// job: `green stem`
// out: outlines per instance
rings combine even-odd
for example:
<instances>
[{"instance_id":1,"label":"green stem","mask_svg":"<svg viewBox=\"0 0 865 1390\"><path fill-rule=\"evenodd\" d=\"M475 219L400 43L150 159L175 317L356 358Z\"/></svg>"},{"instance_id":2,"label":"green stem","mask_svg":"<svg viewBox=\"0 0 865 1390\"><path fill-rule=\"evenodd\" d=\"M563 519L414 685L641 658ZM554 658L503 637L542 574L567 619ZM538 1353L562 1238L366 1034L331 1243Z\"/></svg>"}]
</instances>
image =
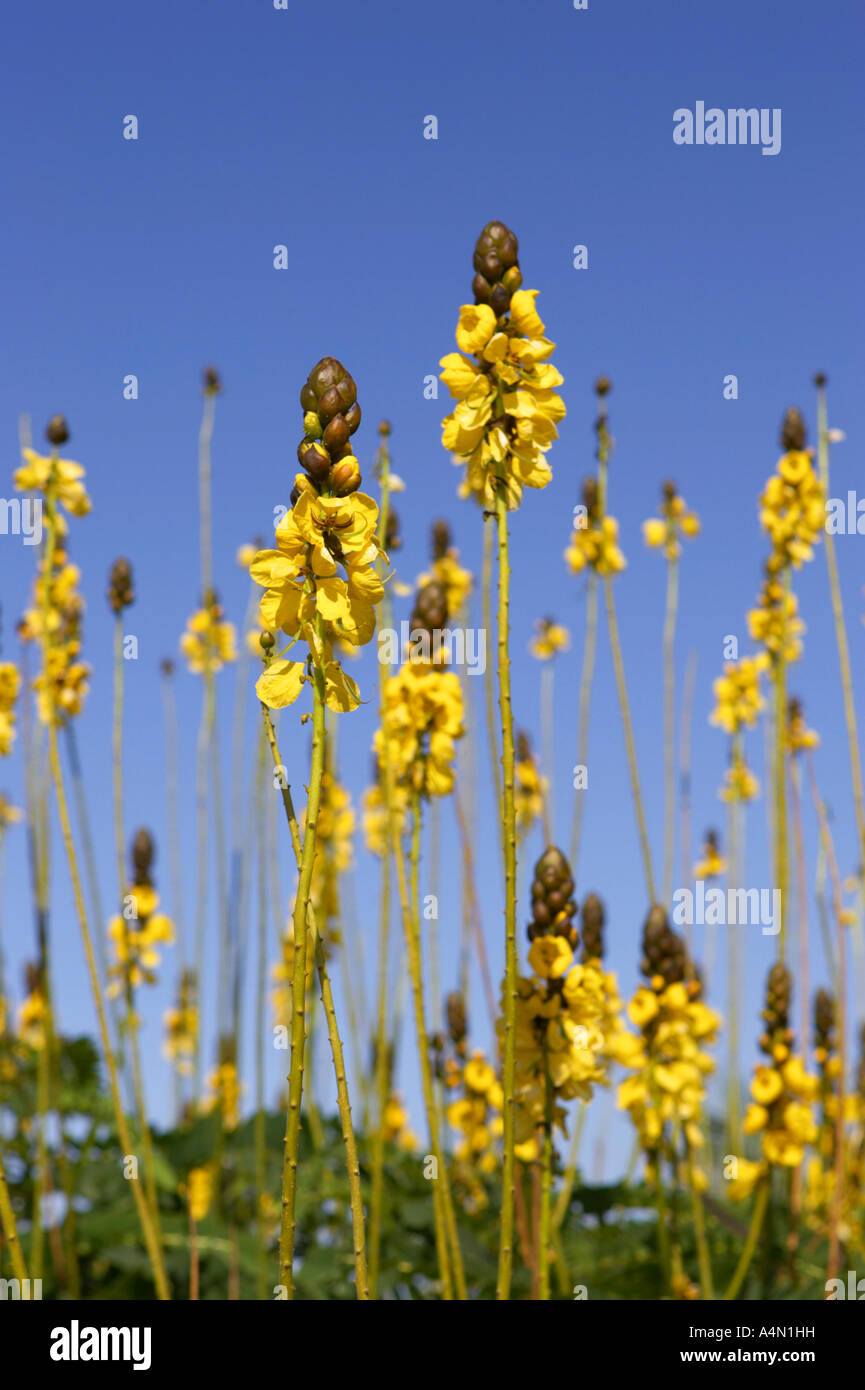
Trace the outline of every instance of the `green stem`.
<instances>
[{"instance_id":1,"label":"green stem","mask_svg":"<svg viewBox=\"0 0 865 1390\"><path fill-rule=\"evenodd\" d=\"M647 891L650 903L656 903L655 890L648 836L642 799L640 789L638 768L616 612L611 578L605 575L604 582L606 611L625 738L628 765L644 868Z\"/></svg>"},{"instance_id":2,"label":"green stem","mask_svg":"<svg viewBox=\"0 0 865 1390\"><path fill-rule=\"evenodd\" d=\"M674 748L675 728L675 637L678 596L678 561L672 558L667 565L667 583L666 606L663 640L664 682L664 752L665 774L664 863L662 889L662 901L666 906L671 901L675 835L675 752Z\"/></svg>"},{"instance_id":3,"label":"green stem","mask_svg":"<svg viewBox=\"0 0 865 1390\"><path fill-rule=\"evenodd\" d=\"M757 1191L750 1228L731 1282L723 1297L723 1301L732 1301L737 1295L747 1274L755 1251L766 1214L770 1192L771 1177L767 1174L761 1181Z\"/></svg>"},{"instance_id":4,"label":"green stem","mask_svg":"<svg viewBox=\"0 0 865 1390\"><path fill-rule=\"evenodd\" d=\"M314 912L307 895L305 899L309 928L315 944L315 956L321 991L321 998L327 1020L337 1085L338 1105L346 1154L352 1216L357 1298L362 1301L370 1300L366 1258L363 1208L358 1155L351 1117L351 1107L345 1072L342 1048L322 939L317 931ZM302 848L290 788L287 784L282 788L282 795L299 874L303 880L312 807L313 777L316 763L314 742L307 820ZM275 767L282 768L282 764L268 707L263 706L266 732L270 743ZM295 948L295 963L297 958L297 944ZM297 924L294 937L297 943ZM322 717L322 742L324 722Z\"/></svg>"},{"instance_id":5,"label":"green stem","mask_svg":"<svg viewBox=\"0 0 865 1390\"><path fill-rule=\"evenodd\" d=\"M509 1299L513 1262L514 1228L515 1139L516 992L517 984L516 909L516 842L514 780L515 757L510 681L509 632L509 594L510 578L508 524L505 489L502 483L496 493L496 509L498 548L498 672L504 772L501 826L505 865L505 957L503 1080L504 1156L499 1255L496 1298L503 1301Z\"/></svg>"},{"instance_id":6,"label":"green stem","mask_svg":"<svg viewBox=\"0 0 865 1390\"><path fill-rule=\"evenodd\" d=\"M292 989L292 1029L289 1095L283 1171L282 1213L279 1252L281 1281L285 1284L289 1301L294 1297L294 1248L295 1244L297 1173L306 1034L307 913L315 854L325 750L325 686L323 670L314 664L312 681L314 698L312 728L313 735L307 813L293 918L294 928L294 953ZM323 642L322 621L316 618L319 640ZM265 709L266 722L271 722Z\"/></svg>"},{"instance_id":7,"label":"green stem","mask_svg":"<svg viewBox=\"0 0 865 1390\"><path fill-rule=\"evenodd\" d=\"M578 737L577 763L579 767L587 767L589 740L589 722L591 695L596 652L599 604L597 575L592 571L588 577L587 606L579 700ZM572 872L576 878L581 838L583 815L587 788L581 788L575 791L570 850L570 863Z\"/></svg>"}]
</instances>

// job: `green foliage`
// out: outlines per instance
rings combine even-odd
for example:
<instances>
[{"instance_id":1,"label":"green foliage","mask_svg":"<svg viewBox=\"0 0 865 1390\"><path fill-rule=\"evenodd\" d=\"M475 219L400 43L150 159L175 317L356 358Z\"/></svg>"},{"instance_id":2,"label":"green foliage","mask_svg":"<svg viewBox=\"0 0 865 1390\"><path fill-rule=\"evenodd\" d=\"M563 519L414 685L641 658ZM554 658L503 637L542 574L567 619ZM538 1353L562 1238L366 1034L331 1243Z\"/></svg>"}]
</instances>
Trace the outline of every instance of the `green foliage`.
<instances>
[{"instance_id":1,"label":"green foliage","mask_svg":"<svg viewBox=\"0 0 865 1390\"><path fill-rule=\"evenodd\" d=\"M58 1061L61 1126L55 1112L48 1127L54 1190L65 1194L59 1214L61 1242L45 1238L44 1298L153 1299L153 1282L95 1051L89 1038L61 1042ZM188 1173L221 1155L211 1208L196 1230L201 1300L226 1300L234 1264L241 1299L277 1298L277 1247L285 1115L264 1115L266 1217L262 1248L256 1224L256 1118L221 1136L215 1115L197 1117L187 1125L153 1135L166 1267L175 1298L189 1298L191 1236L184 1192ZM663 1294L652 1191L641 1183L593 1185L577 1181L562 1228L552 1274L552 1297L572 1300L583 1285L590 1300L656 1299ZM297 1297L304 1300L335 1301L355 1299L352 1234L343 1142L337 1119L324 1120L322 1146L314 1148L308 1126L302 1131L297 1213ZM388 1146L385 1164L379 1298L404 1301L438 1299L431 1182L424 1177L424 1157ZM35 1055L6 1038L0 1045L0 1116L6 1169L25 1255L29 1250L36 1143L31 1116L35 1107ZM826 1264L825 1244L805 1228L794 1252L788 1246L784 1195L780 1190L740 1298L822 1298ZM485 1178L486 1205L477 1213L459 1212L460 1235L471 1299L494 1299L499 1232L497 1183ZM732 1278L750 1216L748 1204L734 1206L706 1196L706 1222L717 1296ZM696 1282L697 1260L688 1196L680 1193L669 1209L686 1273ZM532 1277L521 1248L514 1272L513 1297L532 1297ZM370 1146L358 1135L365 1197L370 1193ZM531 1173L523 1172L524 1209L531 1210ZM54 1267L56 1245L64 1249L63 1266ZM1 1257L0 1274L8 1274L8 1257Z\"/></svg>"}]
</instances>

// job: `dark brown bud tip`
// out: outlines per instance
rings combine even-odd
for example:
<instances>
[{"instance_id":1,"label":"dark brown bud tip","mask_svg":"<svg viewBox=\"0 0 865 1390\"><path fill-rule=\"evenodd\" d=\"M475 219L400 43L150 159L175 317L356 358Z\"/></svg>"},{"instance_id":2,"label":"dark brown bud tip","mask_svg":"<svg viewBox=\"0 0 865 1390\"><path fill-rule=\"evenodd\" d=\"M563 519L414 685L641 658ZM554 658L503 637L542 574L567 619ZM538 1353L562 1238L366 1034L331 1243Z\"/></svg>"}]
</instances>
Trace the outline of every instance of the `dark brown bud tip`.
<instances>
[{"instance_id":1,"label":"dark brown bud tip","mask_svg":"<svg viewBox=\"0 0 865 1390\"><path fill-rule=\"evenodd\" d=\"M108 594L109 606L115 614L119 614L134 601L134 595L131 566L128 560L122 557L116 560L110 572Z\"/></svg>"},{"instance_id":2,"label":"dark brown bud tip","mask_svg":"<svg viewBox=\"0 0 865 1390\"><path fill-rule=\"evenodd\" d=\"M378 430L379 435L383 438L390 436L391 432L391 426L390 422L386 420L383 420L379 423Z\"/></svg>"},{"instance_id":3,"label":"dark brown bud tip","mask_svg":"<svg viewBox=\"0 0 865 1390\"><path fill-rule=\"evenodd\" d=\"M162 675L168 678L174 674L175 668L173 660L169 658L164 658L160 664L160 670Z\"/></svg>"},{"instance_id":4,"label":"dark brown bud tip","mask_svg":"<svg viewBox=\"0 0 865 1390\"><path fill-rule=\"evenodd\" d=\"M260 634L259 639L259 643L263 651L267 653L271 651L275 644L275 636L270 630L263 630Z\"/></svg>"},{"instance_id":5,"label":"dark brown bud tip","mask_svg":"<svg viewBox=\"0 0 865 1390\"><path fill-rule=\"evenodd\" d=\"M154 844L149 831L143 828L137 831L132 843L131 854L134 882L141 885L150 883L150 873L155 853Z\"/></svg>"},{"instance_id":6,"label":"dark brown bud tip","mask_svg":"<svg viewBox=\"0 0 865 1390\"><path fill-rule=\"evenodd\" d=\"M606 375L602 375L597 378L594 389L597 395L602 398L609 394L612 388L612 383Z\"/></svg>"},{"instance_id":7,"label":"dark brown bud tip","mask_svg":"<svg viewBox=\"0 0 865 1390\"><path fill-rule=\"evenodd\" d=\"M436 560L444 558L451 544L451 533L448 523L442 519L438 519L433 523L432 532L432 559Z\"/></svg>"},{"instance_id":8,"label":"dark brown bud tip","mask_svg":"<svg viewBox=\"0 0 865 1390\"><path fill-rule=\"evenodd\" d=\"M58 414L51 418L46 428L45 435L48 442L55 446L60 446L68 442L70 437L68 425L64 416Z\"/></svg>"},{"instance_id":9,"label":"dark brown bud tip","mask_svg":"<svg viewBox=\"0 0 865 1390\"><path fill-rule=\"evenodd\" d=\"M826 374L822 372L817 372L813 378L815 387L822 389L828 384L828 378Z\"/></svg>"},{"instance_id":10,"label":"dark brown bud tip","mask_svg":"<svg viewBox=\"0 0 865 1390\"><path fill-rule=\"evenodd\" d=\"M221 378L217 369L212 366L207 366L203 372L203 387L205 395L215 395L221 393L223 389Z\"/></svg>"},{"instance_id":11,"label":"dark brown bud tip","mask_svg":"<svg viewBox=\"0 0 865 1390\"><path fill-rule=\"evenodd\" d=\"M789 407L782 423L780 440L781 446L786 452L804 450L807 436L807 429L803 418L799 410L795 407Z\"/></svg>"}]
</instances>

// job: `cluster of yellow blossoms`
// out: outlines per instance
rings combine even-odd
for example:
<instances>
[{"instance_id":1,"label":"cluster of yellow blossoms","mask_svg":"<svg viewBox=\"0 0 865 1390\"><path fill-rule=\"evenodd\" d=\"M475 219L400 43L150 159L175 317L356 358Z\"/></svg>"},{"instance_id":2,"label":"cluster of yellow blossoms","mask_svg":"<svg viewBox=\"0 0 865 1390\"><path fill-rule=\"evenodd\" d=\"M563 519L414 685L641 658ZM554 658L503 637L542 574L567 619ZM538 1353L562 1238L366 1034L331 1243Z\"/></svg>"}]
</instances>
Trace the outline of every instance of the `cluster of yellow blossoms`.
<instances>
[{"instance_id":1,"label":"cluster of yellow blossoms","mask_svg":"<svg viewBox=\"0 0 865 1390\"><path fill-rule=\"evenodd\" d=\"M185 1194L191 1219L196 1225L204 1220L210 1208L214 1191L214 1169L212 1165L190 1169L185 1189Z\"/></svg>"},{"instance_id":2,"label":"cluster of yellow blossoms","mask_svg":"<svg viewBox=\"0 0 865 1390\"><path fill-rule=\"evenodd\" d=\"M752 656L725 663L722 676L713 683L716 704L709 721L731 735L732 741L730 765L726 772L721 794L723 800L745 802L755 798L759 790L759 783L746 764L742 749L741 733L754 726L765 705L761 689L761 678L771 661L765 651Z\"/></svg>"},{"instance_id":3,"label":"cluster of yellow blossoms","mask_svg":"<svg viewBox=\"0 0 865 1390\"><path fill-rule=\"evenodd\" d=\"M194 974L187 969L181 975L177 1007L166 1011L163 1016L165 1035L163 1055L175 1068L180 1076L191 1075L198 1031L198 1012L195 1003Z\"/></svg>"},{"instance_id":4,"label":"cluster of yellow blossoms","mask_svg":"<svg viewBox=\"0 0 865 1390\"><path fill-rule=\"evenodd\" d=\"M813 547L825 525L825 500L823 488L814 469L810 453L802 449L790 449L779 459L776 471L769 479L760 500L760 522L772 541L772 553L767 566L770 573L776 573L790 564L797 568L813 557Z\"/></svg>"},{"instance_id":5,"label":"cluster of yellow blossoms","mask_svg":"<svg viewBox=\"0 0 865 1390\"><path fill-rule=\"evenodd\" d=\"M694 866L693 873L695 880L716 878L726 872L727 866L726 862L721 855L716 831L711 830L706 833L701 860Z\"/></svg>"},{"instance_id":6,"label":"cluster of yellow blossoms","mask_svg":"<svg viewBox=\"0 0 865 1390\"><path fill-rule=\"evenodd\" d=\"M253 579L266 590L259 608L264 628L285 633L292 638L288 651L299 638L307 643L313 662L324 670L326 704L340 713L358 707L361 696L355 683L331 656L336 639L354 646L366 645L374 635L377 605L383 596L383 586L374 563L382 552L376 538L377 504L359 491L345 497L320 496L301 473L296 484L303 489L292 510L288 511L276 527L277 550L259 550L249 569ZM307 662L278 657L271 662L255 687L259 698L271 708L281 708L295 702L308 678Z\"/></svg>"},{"instance_id":7,"label":"cluster of yellow blossoms","mask_svg":"<svg viewBox=\"0 0 865 1390\"><path fill-rule=\"evenodd\" d=\"M725 663L722 675L714 683L716 706L710 717L710 722L731 734L754 726L764 706L760 685L762 674L770 663L764 652L753 657Z\"/></svg>"},{"instance_id":8,"label":"cluster of yellow blossoms","mask_svg":"<svg viewBox=\"0 0 865 1390\"><path fill-rule=\"evenodd\" d=\"M541 661L549 661L561 652L567 650L570 644L570 637L567 629L550 618L546 617L535 621L536 634L529 644L529 650L532 656Z\"/></svg>"},{"instance_id":9,"label":"cluster of yellow blossoms","mask_svg":"<svg viewBox=\"0 0 865 1390\"><path fill-rule=\"evenodd\" d=\"M7 756L11 751L15 736L15 707L20 687L20 678L16 665L10 662L0 662L0 756Z\"/></svg>"},{"instance_id":10,"label":"cluster of yellow blossoms","mask_svg":"<svg viewBox=\"0 0 865 1390\"><path fill-rule=\"evenodd\" d=\"M190 672L194 674L215 674L225 665L236 660L236 635L234 625L224 620L223 610L214 593L205 596L202 607L194 612L187 621L187 627L180 640L180 648L187 661Z\"/></svg>"},{"instance_id":11,"label":"cluster of yellow blossoms","mask_svg":"<svg viewBox=\"0 0 865 1390\"><path fill-rule=\"evenodd\" d=\"M819 1136L811 1108L819 1090L817 1078L806 1073L802 1059L793 1054L794 1035L788 1024L792 982L786 966L779 962L772 967L768 979L766 1008L763 1013L766 1028L760 1039L760 1047L768 1061L756 1066L751 1088L752 1101L747 1108L743 1124L745 1135L761 1135L761 1159L757 1163L740 1158L730 1194L735 1200L746 1197L760 1178L773 1166L795 1170L801 1165L806 1145L813 1144Z\"/></svg>"},{"instance_id":12,"label":"cluster of yellow blossoms","mask_svg":"<svg viewBox=\"0 0 865 1390\"><path fill-rule=\"evenodd\" d=\"M516 1066L516 1155L523 1162L535 1161L540 1153L539 1132L548 1124L564 1128L563 1103L576 1098L590 1100L595 1084L605 1083L607 1060L613 1051L621 1007L614 975L604 973L598 956L587 956L580 964L573 961L578 935L573 919L578 909L572 897L574 885L565 858L558 849L549 846L536 865L532 891L532 915L528 960L534 975L517 979Z\"/></svg>"},{"instance_id":13,"label":"cluster of yellow blossoms","mask_svg":"<svg viewBox=\"0 0 865 1390\"><path fill-rule=\"evenodd\" d=\"M643 532L646 545L652 548L663 547L665 556L670 561L676 560L682 552L680 537L692 538L699 534L700 528L699 516L687 509L684 499L677 493L673 484L668 482L663 485L660 517L647 519L643 524Z\"/></svg>"},{"instance_id":14,"label":"cluster of yellow blossoms","mask_svg":"<svg viewBox=\"0 0 865 1390\"><path fill-rule=\"evenodd\" d=\"M430 569L417 577L417 587L421 588L432 582L440 584L444 590L448 614L457 615L463 612L472 590L472 574L460 564L459 551L450 544L450 533L446 521L437 521L432 528L433 551Z\"/></svg>"},{"instance_id":15,"label":"cluster of yellow blossoms","mask_svg":"<svg viewBox=\"0 0 865 1390\"><path fill-rule=\"evenodd\" d=\"M19 1007L17 1014L17 1035L20 1041L35 1051L40 1051L45 1047L47 1032L48 1010L45 995L38 980L38 973L30 971L30 991Z\"/></svg>"},{"instance_id":16,"label":"cluster of yellow blossoms","mask_svg":"<svg viewBox=\"0 0 865 1390\"><path fill-rule=\"evenodd\" d=\"M224 1132L231 1132L236 1129L239 1122L239 1109L242 1090L236 1062L228 1057L223 1057L219 1064L208 1076L207 1084L211 1093L202 1106L202 1112L206 1114L217 1112L220 1118Z\"/></svg>"},{"instance_id":17,"label":"cluster of yellow blossoms","mask_svg":"<svg viewBox=\"0 0 865 1390\"><path fill-rule=\"evenodd\" d=\"M495 1172L498 1165L496 1142L503 1134L503 1092L494 1070L481 1051L476 1051L464 1065L448 1068L447 1083L450 1088L462 1087L462 1096L448 1104L447 1117L450 1125L461 1137L454 1151L452 1173L455 1185L461 1190L465 1209L473 1214L487 1207L488 1201L481 1177Z\"/></svg>"},{"instance_id":18,"label":"cluster of yellow blossoms","mask_svg":"<svg viewBox=\"0 0 865 1390\"><path fill-rule=\"evenodd\" d=\"M156 980L155 971L160 963L159 947L174 943L174 927L170 919L158 911L159 897L150 883L134 883L125 896L123 914L112 917L109 924L109 933L116 957L109 969L111 980L108 987L109 997L116 997L145 983L154 984Z\"/></svg>"},{"instance_id":19,"label":"cluster of yellow blossoms","mask_svg":"<svg viewBox=\"0 0 865 1390\"><path fill-rule=\"evenodd\" d=\"M793 698L788 702L787 713L787 721L785 733L787 749L794 754L813 749L820 745L819 735L806 725L802 704L800 700Z\"/></svg>"},{"instance_id":20,"label":"cluster of yellow blossoms","mask_svg":"<svg viewBox=\"0 0 865 1390\"><path fill-rule=\"evenodd\" d=\"M592 516L590 512L588 517L579 516L573 530L569 546L565 552L565 559L572 572L576 574L588 568L601 577L611 576L624 570L626 561L618 543L618 522L611 516Z\"/></svg>"},{"instance_id":21,"label":"cluster of yellow blossoms","mask_svg":"<svg viewBox=\"0 0 865 1390\"><path fill-rule=\"evenodd\" d=\"M37 710L41 723L46 724L52 721L60 723L79 714L88 691L89 665L81 661L81 622L85 604L78 590L80 575L78 567L68 561L66 549L58 540L53 550L50 575L46 575L43 557L35 582L33 606L27 609L19 627L22 642L41 640L44 668L32 683L37 699Z\"/></svg>"},{"instance_id":22,"label":"cluster of yellow blossoms","mask_svg":"<svg viewBox=\"0 0 865 1390\"><path fill-rule=\"evenodd\" d=\"M20 810L12 805L10 801L4 794L0 793L0 836L4 832L7 827L18 822L22 819L22 814Z\"/></svg>"},{"instance_id":23,"label":"cluster of yellow blossoms","mask_svg":"<svg viewBox=\"0 0 865 1390\"><path fill-rule=\"evenodd\" d=\"M528 737L523 731L517 736L515 770L515 806L517 834L520 841L543 816L548 787L547 779L541 774Z\"/></svg>"},{"instance_id":24,"label":"cluster of yellow blossoms","mask_svg":"<svg viewBox=\"0 0 865 1390\"><path fill-rule=\"evenodd\" d=\"M544 488L553 476L545 456L557 437L557 424L565 415L565 405L556 390L564 378L548 360L556 346L544 336L546 329L535 308L536 290L504 290L503 285L522 280L516 264L516 239L500 223L489 224L478 242L496 243L497 249L490 254L501 258L493 277L499 282L494 303L484 302L461 306L455 339L460 350L441 359L442 377L457 405L443 422L442 444L467 471L459 489L461 497L472 496L483 506L493 508L500 482L509 511L519 507L524 487Z\"/></svg>"},{"instance_id":25,"label":"cluster of yellow blossoms","mask_svg":"<svg viewBox=\"0 0 865 1390\"><path fill-rule=\"evenodd\" d=\"M446 627L448 611L444 586L433 580L418 591L410 626L413 642L404 665L383 684L382 723L376 731L373 746L378 760L379 780L385 788L389 779L394 788L404 788L407 794L425 797L446 795L453 789L455 744L464 735L462 686L458 675L446 668L447 653L427 638Z\"/></svg>"},{"instance_id":26,"label":"cluster of yellow blossoms","mask_svg":"<svg viewBox=\"0 0 865 1390\"><path fill-rule=\"evenodd\" d=\"M814 470L810 452L805 449L806 426L798 410L792 408L787 411L782 427L781 441L784 452L761 497L760 521L771 540L771 551L765 566L766 576L755 608L748 613L749 630L753 639L763 645L773 664L795 662L801 655L804 624L798 615L798 603L789 583L790 571L813 557L813 547L825 525L825 499L823 487Z\"/></svg>"},{"instance_id":27,"label":"cluster of yellow blossoms","mask_svg":"<svg viewBox=\"0 0 865 1390\"><path fill-rule=\"evenodd\" d=\"M39 639L43 653L43 669L33 683L37 696L38 715L42 723L60 723L79 713L87 690L88 667L80 661L80 626L84 604L77 590L79 571L68 563L61 538L67 533L66 512L79 518L90 512L91 504L83 482L84 470L77 462L57 457L57 448L69 440L68 425L59 415L50 421L45 434L54 450L46 457L28 447L22 451L24 463L13 475L17 491L43 493L47 535L37 574L34 606L26 614L19 630L23 641Z\"/></svg>"},{"instance_id":28,"label":"cluster of yellow blossoms","mask_svg":"<svg viewBox=\"0 0 865 1390\"><path fill-rule=\"evenodd\" d=\"M751 639L762 644L773 662L782 660L787 663L795 662L800 658L802 651L801 637L805 630L805 624L798 615L798 601L796 595L779 580L768 575L760 591L756 607L748 611L747 618Z\"/></svg>"},{"instance_id":29,"label":"cluster of yellow blossoms","mask_svg":"<svg viewBox=\"0 0 865 1390\"><path fill-rule=\"evenodd\" d=\"M720 1019L701 999L701 987L680 937L669 927L665 910L657 904L650 912L644 929L642 970L649 983L637 989L627 1009L630 1020L640 1031L638 1037L624 1032L614 1041L615 1058L634 1073L619 1086L618 1105L629 1112L648 1162L648 1176L657 1177L661 1157L687 1170L694 1152L703 1145L701 1123L705 1094L704 1080L714 1069L714 1062L702 1046L713 1041L720 1026ZM699 1188L706 1185L705 1175L695 1168L681 1175ZM685 1155L675 1152L675 1135L684 1136Z\"/></svg>"},{"instance_id":30,"label":"cluster of yellow blossoms","mask_svg":"<svg viewBox=\"0 0 865 1390\"><path fill-rule=\"evenodd\" d=\"M388 757L397 785L401 783L411 791L427 797L446 795L453 789L455 742L464 735L462 689L458 675L446 669L441 662L408 660L396 675L386 682L384 692L383 728L376 730L373 744L383 773Z\"/></svg>"},{"instance_id":31,"label":"cluster of yellow blossoms","mask_svg":"<svg viewBox=\"0 0 865 1390\"><path fill-rule=\"evenodd\" d=\"M382 1122L383 1132L385 1141L394 1144L400 1149L410 1152L415 1150L418 1142L417 1137L410 1129L408 1112L399 1095L392 1092L385 1106Z\"/></svg>"},{"instance_id":32,"label":"cluster of yellow blossoms","mask_svg":"<svg viewBox=\"0 0 865 1390\"><path fill-rule=\"evenodd\" d=\"M25 463L15 471L13 482L19 492L41 492L45 497L51 496L57 505L77 517L82 517L91 511L91 502L83 482L85 471L81 465L73 461L51 456L41 456L29 447L21 450ZM49 439L53 431L62 443L68 438L63 422L55 418L48 427ZM56 521L58 535L65 535L66 525L62 511L58 511Z\"/></svg>"}]
</instances>

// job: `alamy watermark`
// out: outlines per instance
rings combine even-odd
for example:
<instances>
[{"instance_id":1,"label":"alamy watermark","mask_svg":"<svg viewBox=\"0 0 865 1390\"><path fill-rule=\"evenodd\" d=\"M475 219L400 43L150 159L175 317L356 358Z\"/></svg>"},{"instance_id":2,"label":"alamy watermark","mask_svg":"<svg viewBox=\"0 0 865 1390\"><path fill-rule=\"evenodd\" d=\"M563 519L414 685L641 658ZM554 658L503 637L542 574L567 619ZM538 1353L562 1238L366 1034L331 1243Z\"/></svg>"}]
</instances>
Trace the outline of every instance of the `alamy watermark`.
<instances>
[{"instance_id":1,"label":"alamy watermark","mask_svg":"<svg viewBox=\"0 0 865 1390\"><path fill-rule=\"evenodd\" d=\"M399 631L393 628L382 628L378 634L378 661L391 667L406 663L417 664L441 661L444 656L447 665L465 667L469 675L484 675L486 668L486 629L459 627L427 630L422 628L413 628L408 620L402 620Z\"/></svg>"},{"instance_id":2,"label":"alamy watermark","mask_svg":"<svg viewBox=\"0 0 865 1390\"><path fill-rule=\"evenodd\" d=\"M705 101L697 101L693 112L688 108L678 108L673 115L673 142L679 145L762 145L762 155L776 156L781 150L781 108L706 108Z\"/></svg>"},{"instance_id":3,"label":"alamy watermark","mask_svg":"<svg viewBox=\"0 0 865 1390\"><path fill-rule=\"evenodd\" d=\"M676 889L672 896L673 905L672 918L674 925L760 925L763 935L777 935L780 930L781 889L707 888L703 880L698 880L694 891L687 888Z\"/></svg>"},{"instance_id":4,"label":"alamy watermark","mask_svg":"<svg viewBox=\"0 0 865 1390\"><path fill-rule=\"evenodd\" d=\"M43 509L42 498L14 497L10 500L0 498L0 534L5 535L13 534L22 536L24 545L40 545L43 527L42 521Z\"/></svg>"}]
</instances>

